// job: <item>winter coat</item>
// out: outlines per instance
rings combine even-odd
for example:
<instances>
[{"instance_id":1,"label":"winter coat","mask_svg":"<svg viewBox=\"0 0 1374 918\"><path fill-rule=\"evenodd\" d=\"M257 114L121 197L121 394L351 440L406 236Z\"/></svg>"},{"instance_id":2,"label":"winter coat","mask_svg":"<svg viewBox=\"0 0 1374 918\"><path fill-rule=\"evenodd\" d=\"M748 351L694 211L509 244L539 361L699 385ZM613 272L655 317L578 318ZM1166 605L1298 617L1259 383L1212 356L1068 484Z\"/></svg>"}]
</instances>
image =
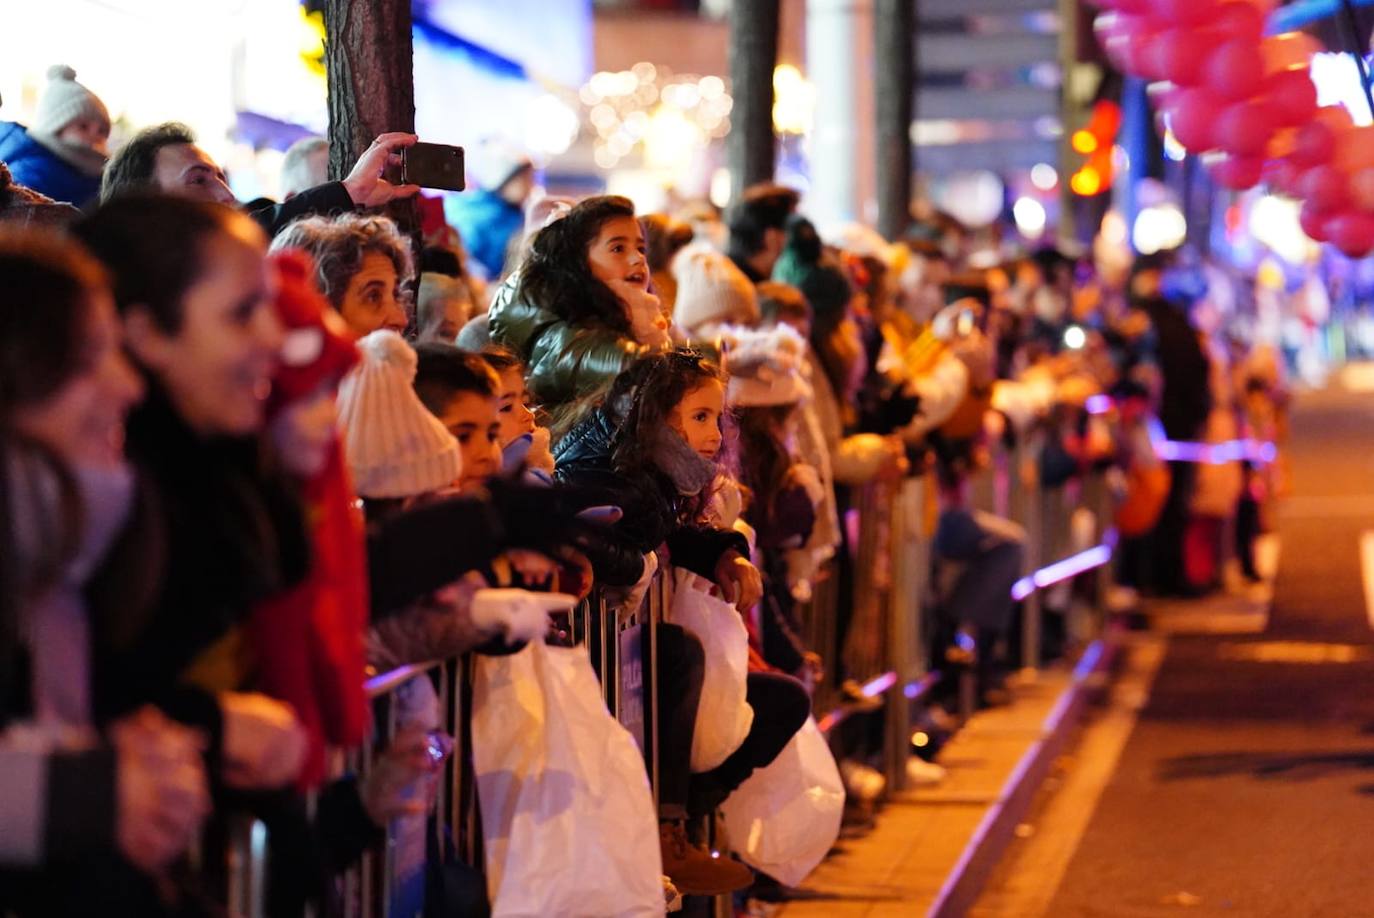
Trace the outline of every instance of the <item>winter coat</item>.
<instances>
[{"instance_id":1,"label":"winter coat","mask_svg":"<svg viewBox=\"0 0 1374 918\"><path fill-rule=\"evenodd\" d=\"M492 341L515 350L527 366L527 385L535 400L548 410L593 395L604 388L645 353L646 348L620 332L601 326L575 326L547 310L521 301L518 297L498 295L489 312L489 327Z\"/></svg>"},{"instance_id":2,"label":"winter coat","mask_svg":"<svg viewBox=\"0 0 1374 918\"><path fill-rule=\"evenodd\" d=\"M80 208L94 203L98 197L106 156L88 147L63 141L53 136L32 131L15 122L0 122L0 161L8 165L15 181L57 201L70 203Z\"/></svg>"},{"instance_id":3,"label":"winter coat","mask_svg":"<svg viewBox=\"0 0 1374 918\"><path fill-rule=\"evenodd\" d=\"M521 208L508 202L494 191L478 189L454 198L449 210L450 222L460 233L464 246L473 259L481 265L487 279L495 280L502 275L512 240L524 229L524 214Z\"/></svg>"},{"instance_id":4,"label":"winter coat","mask_svg":"<svg viewBox=\"0 0 1374 918\"><path fill-rule=\"evenodd\" d=\"M61 229L81 217L80 211L71 205L55 201L48 197L15 181L5 162L0 161L0 225L5 224L25 228L42 228Z\"/></svg>"},{"instance_id":5,"label":"winter coat","mask_svg":"<svg viewBox=\"0 0 1374 918\"><path fill-rule=\"evenodd\" d=\"M330 182L304 191L279 204L266 199L246 205L246 212L260 225L271 239L292 223L301 218L314 215L331 216L354 212L356 208L354 202L341 182Z\"/></svg>"},{"instance_id":6,"label":"winter coat","mask_svg":"<svg viewBox=\"0 0 1374 918\"><path fill-rule=\"evenodd\" d=\"M719 559L732 549L747 558L749 554L748 541L738 532L681 521L682 498L666 476L654 471L629 476L614 469L613 454L618 429L604 409L597 409L564 437L554 448L556 482L575 486L602 497L601 502L622 508L623 518L605 532L602 545L587 545L584 549L592 563L598 583L614 586L632 586L643 572L643 556L666 545L670 557L665 561L713 580Z\"/></svg>"}]
</instances>

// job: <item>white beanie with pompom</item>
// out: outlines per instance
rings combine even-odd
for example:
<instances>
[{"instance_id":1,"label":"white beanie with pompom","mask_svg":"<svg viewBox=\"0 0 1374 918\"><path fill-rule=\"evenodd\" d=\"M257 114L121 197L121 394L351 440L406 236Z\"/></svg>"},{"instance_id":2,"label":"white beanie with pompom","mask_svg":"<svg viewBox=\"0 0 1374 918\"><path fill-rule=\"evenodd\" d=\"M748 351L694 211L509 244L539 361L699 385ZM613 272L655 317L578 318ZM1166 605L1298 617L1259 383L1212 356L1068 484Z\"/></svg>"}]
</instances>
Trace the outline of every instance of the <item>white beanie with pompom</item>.
<instances>
[{"instance_id":1,"label":"white beanie with pompom","mask_svg":"<svg viewBox=\"0 0 1374 918\"><path fill-rule=\"evenodd\" d=\"M99 98L82 84L77 82L75 70L65 65L53 65L47 72L49 82L39 101L32 129L40 133L56 135L75 121L85 119L102 123L108 132L111 122L107 108Z\"/></svg>"},{"instance_id":2,"label":"white beanie with pompom","mask_svg":"<svg viewBox=\"0 0 1374 918\"><path fill-rule=\"evenodd\" d=\"M341 382L337 405L346 458L358 495L365 498L409 498L445 488L456 482L461 473L461 457L456 439L426 408L413 389L418 360L415 350L395 331L379 330L358 341L362 362Z\"/></svg>"}]
</instances>

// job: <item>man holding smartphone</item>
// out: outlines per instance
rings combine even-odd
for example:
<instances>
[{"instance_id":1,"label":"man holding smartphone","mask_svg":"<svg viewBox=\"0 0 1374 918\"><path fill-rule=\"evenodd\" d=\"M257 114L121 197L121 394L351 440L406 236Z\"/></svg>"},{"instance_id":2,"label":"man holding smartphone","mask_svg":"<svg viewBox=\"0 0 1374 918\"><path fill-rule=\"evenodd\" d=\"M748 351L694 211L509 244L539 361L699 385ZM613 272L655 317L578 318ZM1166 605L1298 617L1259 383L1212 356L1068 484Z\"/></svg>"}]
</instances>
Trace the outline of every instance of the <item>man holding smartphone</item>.
<instances>
[{"instance_id":1,"label":"man holding smartphone","mask_svg":"<svg viewBox=\"0 0 1374 918\"><path fill-rule=\"evenodd\" d=\"M197 144L193 132L183 124L169 122L144 129L128 141L110 160L104 172L101 191L102 203L120 195L140 191L160 191L172 195L227 204L239 203L230 189L223 169ZM418 142L415 134L395 132L379 135L358 160L346 178L339 182L329 182L299 193L283 203L249 207L248 213L272 236L300 217L315 214L327 215L383 206L391 201L412 196L420 190L418 185L392 185L382 177L387 166L400 161L399 151Z\"/></svg>"}]
</instances>

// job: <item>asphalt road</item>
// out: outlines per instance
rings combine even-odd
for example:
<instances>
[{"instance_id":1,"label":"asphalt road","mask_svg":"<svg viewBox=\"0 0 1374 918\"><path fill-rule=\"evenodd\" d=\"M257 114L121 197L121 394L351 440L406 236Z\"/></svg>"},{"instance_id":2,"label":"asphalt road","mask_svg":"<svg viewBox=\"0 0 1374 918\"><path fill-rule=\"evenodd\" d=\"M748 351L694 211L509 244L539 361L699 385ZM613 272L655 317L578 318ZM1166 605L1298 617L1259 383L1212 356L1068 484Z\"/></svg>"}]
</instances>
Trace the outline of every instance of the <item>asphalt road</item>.
<instances>
[{"instance_id":1,"label":"asphalt road","mask_svg":"<svg viewBox=\"0 0 1374 918\"><path fill-rule=\"evenodd\" d=\"M1334 388L1299 399L1293 418L1294 493L1278 519L1282 551L1270 621L1263 635L1172 637L1153 689L1048 911L1051 916L1374 916L1374 634L1368 617L1360 564L1360 534L1374 528L1374 396Z\"/></svg>"}]
</instances>

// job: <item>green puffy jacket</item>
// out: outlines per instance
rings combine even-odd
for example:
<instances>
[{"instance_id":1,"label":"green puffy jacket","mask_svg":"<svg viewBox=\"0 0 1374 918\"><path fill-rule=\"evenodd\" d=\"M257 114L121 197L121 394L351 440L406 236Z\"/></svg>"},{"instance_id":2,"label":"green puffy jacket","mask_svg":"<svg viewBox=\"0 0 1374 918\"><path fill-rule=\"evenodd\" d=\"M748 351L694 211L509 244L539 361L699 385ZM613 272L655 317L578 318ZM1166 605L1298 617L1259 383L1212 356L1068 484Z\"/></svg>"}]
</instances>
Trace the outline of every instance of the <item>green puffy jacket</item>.
<instances>
[{"instance_id":1,"label":"green puffy jacket","mask_svg":"<svg viewBox=\"0 0 1374 918\"><path fill-rule=\"evenodd\" d=\"M496 294L489 312L489 328L491 340L514 350L527 364L527 384L534 399L548 410L597 393L648 350L617 331L600 326L576 327L547 310L519 301L515 294L515 284L509 279Z\"/></svg>"}]
</instances>

